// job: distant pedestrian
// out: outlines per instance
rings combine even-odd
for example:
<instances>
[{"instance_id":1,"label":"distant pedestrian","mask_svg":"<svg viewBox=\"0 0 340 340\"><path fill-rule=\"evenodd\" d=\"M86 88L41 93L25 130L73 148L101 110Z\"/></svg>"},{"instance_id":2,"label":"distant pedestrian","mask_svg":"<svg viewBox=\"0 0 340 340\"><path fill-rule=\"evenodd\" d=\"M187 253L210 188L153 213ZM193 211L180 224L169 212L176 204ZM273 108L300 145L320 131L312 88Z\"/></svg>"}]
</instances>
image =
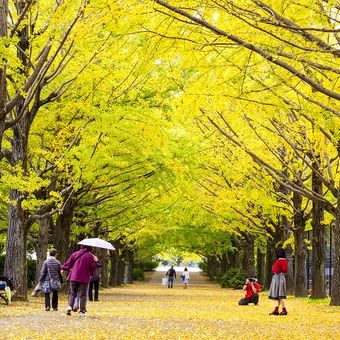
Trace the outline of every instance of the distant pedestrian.
<instances>
[{"instance_id":1,"label":"distant pedestrian","mask_svg":"<svg viewBox=\"0 0 340 340\"><path fill-rule=\"evenodd\" d=\"M39 279L39 283L43 286L43 291L45 295L45 311L50 311L51 307L50 295L52 292L52 307L54 311L58 311L58 289L60 289L63 279L61 272L61 264L56 258L57 254L57 250L53 248L49 253L49 257L43 264L41 270ZM54 280L58 284L55 286L50 282Z\"/></svg>"},{"instance_id":2,"label":"distant pedestrian","mask_svg":"<svg viewBox=\"0 0 340 340\"><path fill-rule=\"evenodd\" d=\"M80 290L79 297L80 316L86 316L87 291L89 282L91 276L95 271L97 264L92 253L92 247L88 246L84 246L78 251L73 253L70 257L60 269L70 271L68 278L70 284L69 291L69 298L68 302L67 315L71 315L78 289Z\"/></svg>"},{"instance_id":3,"label":"distant pedestrian","mask_svg":"<svg viewBox=\"0 0 340 340\"><path fill-rule=\"evenodd\" d=\"M176 272L172 265L171 268L167 271L166 275L168 278L168 288L173 288L174 280L176 277Z\"/></svg>"},{"instance_id":4,"label":"distant pedestrian","mask_svg":"<svg viewBox=\"0 0 340 340\"><path fill-rule=\"evenodd\" d=\"M99 301L99 290L100 276L102 264L100 262L97 257L94 257L97 263L97 267L94 273L91 277L89 285L89 289L88 294L90 302L91 301ZM94 292L94 298L93 295L93 290Z\"/></svg>"},{"instance_id":5,"label":"distant pedestrian","mask_svg":"<svg viewBox=\"0 0 340 340\"><path fill-rule=\"evenodd\" d=\"M269 294L269 298L277 301L274 311L271 312L270 315L288 315L285 304L286 294L286 282L285 275L288 270L288 262L286 258L285 250L282 248L276 248L276 256L277 258L272 268L273 275L270 287ZM280 304L282 306L282 310L279 314L279 308Z\"/></svg>"},{"instance_id":6,"label":"distant pedestrian","mask_svg":"<svg viewBox=\"0 0 340 340\"><path fill-rule=\"evenodd\" d=\"M185 267L183 272L181 276L182 278L183 288L186 289L190 279L190 275L188 269Z\"/></svg>"},{"instance_id":7,"label":"distant pedestrian","mask_svg":"<svg viewBox=\"0 0 340 340\"><path fill-rule=\"evenodd\" d=\"M257 279L253 277L249 278L247 278L245 283L243 287L243 289L246 293L245 297L239 301L239 305L247 305L250 303L254 303L254 305L257 305L259 300L259 294L258 294L261 288L261 284L258 284Z\"/></svg>"}]
</instances>

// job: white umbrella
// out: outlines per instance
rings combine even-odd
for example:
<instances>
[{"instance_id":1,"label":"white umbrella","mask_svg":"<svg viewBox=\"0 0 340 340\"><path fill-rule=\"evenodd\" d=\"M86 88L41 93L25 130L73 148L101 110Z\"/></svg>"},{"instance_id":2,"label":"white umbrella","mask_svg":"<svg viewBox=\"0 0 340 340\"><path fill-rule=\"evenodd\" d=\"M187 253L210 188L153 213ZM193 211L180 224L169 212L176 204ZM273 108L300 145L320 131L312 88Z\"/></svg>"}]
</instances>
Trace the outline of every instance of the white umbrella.
<instances>
[{"instance_id":1,"label":"white umbrella","mask_svg":"<svg viewBox=\"0 0 340 340\"><path fill-rule=\"evenodd\" d=\"M95 247L107 249L111 250L115 250L111 243L108 242L99 238L87 238L89 239L85 239L77 243L80 245L83 245Z\"/></svg>"}]
</instances>

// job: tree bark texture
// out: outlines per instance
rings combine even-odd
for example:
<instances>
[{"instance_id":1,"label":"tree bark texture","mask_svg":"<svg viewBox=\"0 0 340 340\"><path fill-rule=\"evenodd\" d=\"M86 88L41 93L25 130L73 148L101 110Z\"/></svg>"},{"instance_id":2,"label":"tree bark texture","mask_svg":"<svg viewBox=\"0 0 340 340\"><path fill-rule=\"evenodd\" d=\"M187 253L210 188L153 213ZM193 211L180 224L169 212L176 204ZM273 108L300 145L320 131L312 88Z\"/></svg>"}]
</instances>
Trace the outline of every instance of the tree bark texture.
<instances>
[{"instance_id":1,"label":"tree bark texture","mask_svg":"<svg viewBox=\"0 0 340 340\"><path fill-rule=\"evenodd\" d=\"M257 278L262 286L265 281L265 256L258 247L257 252L256 266L257 274Z\"/></svg>"},{"instance_id":2,"label":"tree bark texture","mask_svg":"<svg viewBox=\"0 0 340 340\"><path fill-rule=\"evenodd\" d=\"M102 265L101 270L101 283L102 287L107 288L109 287L108 264L108 250L106 249L102 249L98 248L97 253L98 258L100 261Z\"/></svg>"},{"instance_id":3,"label":"tree bark texture","mask_svg":"<svg viewBox=\"0 0 340 340\"><path fill-rule=\"evenodd\" d=\"M275 248L274 242L273 240L269 240L268 238L267 243L266 257L265 268L265 274L264 287L265 289L269 289L272 279L273 274L272 273L272 266L275 260L274 251L274 246Z\"/></svg>"},{"instance_id":4,"label":"tree bark texture","mask_svg":"<svg viewBox=\"0 0 340 340\"><path fill-rule=\"evenodd\" d=\"M245 234L243 239L241 243L242 253L242 268L245 272L247 277L250 277L255 275L255 267L254 246L254 238L253 236L249 234Z\"/></svg>"},{"instance_id":5,"label":"tree bark texture","mask_svg":"<svg viewBox=\"0 0 340 340\"><path fill-rule=\"evenodd\" d=\"M35 281L37 285L39 278L42 265L45 260L46 260L47 256L48 247L49 239L49 234L52 221L51 217L49 217L41 220L40 222L38 235L38 239L34 243L33 245L35 249L36 253L37 260L36 263L36 270Z\"/></svg>"},{"instance_id":6,"label":"tree bark texture","mask_svg":"<svg viewBox=\"0 0 340 340\"><path fill-rule=\"evenodd\" d=\"M298 192L293 192L293 196L294 216L293 215L294 226L293 230L294 236L294 261L295 265L294 272L294 289L296 297L307 297L306 264L307 249L305 241L305 231L306 219L303 212L302 207L302 197Z\"/></svg>"},{"instance_id":7,"label":"tree bark texture","mask_svg":"<svg viewBox=\"0 0 340 340\"><path fill-rule=\"evenodd\" d=\"M61 263L64 263L70 255L70 232L72 221L73 214L74 210L74 203L72 198L69 198L66 203L63 211L57 218L53 235L54 246L58 252L58 258Z\"/></svg>"},{"instance_id":8,"label":"tree bark texture","mask_svg":"<svg viewBox=\"0 0 340 340\"><path fill-rule=\"evenodd\" d=\"M317 203L313 201L312 212L312 229L313 227L312 238L312 293L311 298L322 298L326 297L325 265L326 257L325 231L325 227L321 224L324 217L323 208ZM312 177L312 187L313 191L321 195L323 194L322 187L322 183L317 174L313 170ZM318 164L313 164L314 169Z\"/></svg>"},{"instance_id":9,"label":"tree bark texture","mask_svg":"<svg viewBox=\"0 0 340 340\"><path fill-rule=\"evenodd\" d=\"M22 213L21 207L17 205L9 205L8 221L8 228L5 263L4 274L13 280L16 292L16 298L27 300L27 259L26 255L27 245L27 229L23 223L22 218L19 217ZM15 190L11 190L9 198L15 202L19 199L20 193Z\"/></svg>"},{"instance_id":10,"label":"tree bark texture","mask_svg":"<svg viewBox=\"0 0 340 340\"><path fill-rule=\"evenodd\" d=\"M340 306L340 190L339 192L337 202L337 211L334 228L333 232L334 246L334 258L333 271L331 287L331 300L330 305L335 306Z\"/></svg>"}]
</instances>

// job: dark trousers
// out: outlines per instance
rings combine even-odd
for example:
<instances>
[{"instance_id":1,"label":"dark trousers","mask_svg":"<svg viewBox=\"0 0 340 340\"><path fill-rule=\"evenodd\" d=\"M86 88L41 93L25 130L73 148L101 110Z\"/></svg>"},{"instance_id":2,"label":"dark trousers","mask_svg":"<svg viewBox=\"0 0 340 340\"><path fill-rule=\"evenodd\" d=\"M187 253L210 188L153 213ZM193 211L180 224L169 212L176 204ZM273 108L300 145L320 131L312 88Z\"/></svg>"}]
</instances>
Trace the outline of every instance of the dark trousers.
<instances>
[{"instance_id":1,"label":"dark trousers","mask_svg":"<svg viewBox=\"0 0 340 340\"><path fill-rule=\"evenodd\" d=\"M168 288L173 288L174 278L175 277L168 277Z\"/></svg>"},{"instance_id":2,"label":"dark trousers","mask_svg":"<svg viewBox=\"0 0 340 340\"><path fill-rule=\"evenodd\" d=\"M50 294L52 293L52 307L53 309L57 309L58 307L58 291L54 291L54 290L49 293L45 293L45 308L51 308L50 299Z\"/></svg>"},{"instance_id":3,"label":"dark trousers","mask_svg":"<svg viewBox=\"0 0 340 340\"><path fill-rule=\"evenodd\" d=\"M87 292L87 290L88 284L86 284L74 281L70 281L69 294L69 306L71 306L71 310L73 308L75 299L77 295L78 290L79 288L79 307L81 312L86 312Z\"/></svg>"},{"instance_id":4,"label":"dark trousers","mask_svg":"<svg viewBox=\"0 0 340 340\"><path fill-rule=\"evenodd\" d=\"M93 301L93 288L94 290L94 300L97 301L98 301L99 289L99 280L95 280L95 281L90 282L89 287L89 300L92 301Z\"/></svg>"},{"instance_id":5,"label":"dark trousers","mask_svg":"<svg viewBox=\"0 0 340 340\"><path fill-rule=\"evenodd\" d=\"M258 304L259 299L259 295L256 293L255 293L249 298L244 298L239 301L239 305L248 305L250 303Z\"/></svg>"}]
</instances>

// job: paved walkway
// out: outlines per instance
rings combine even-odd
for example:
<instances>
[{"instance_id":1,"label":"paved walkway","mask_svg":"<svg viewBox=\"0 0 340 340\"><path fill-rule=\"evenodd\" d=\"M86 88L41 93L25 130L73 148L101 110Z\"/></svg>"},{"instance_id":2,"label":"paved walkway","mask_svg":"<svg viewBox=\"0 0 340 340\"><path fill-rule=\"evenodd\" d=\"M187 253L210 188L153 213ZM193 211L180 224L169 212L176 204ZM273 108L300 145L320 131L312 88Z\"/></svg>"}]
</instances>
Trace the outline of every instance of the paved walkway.
<instances>
[{"instance_id":1,"label":"paved walkway","mask_svg":"<svg viewBox=\"0 0 340 340\"><path fill-rule=\"evenodd\" d=\"M238 301L244 294L241 290L221 289L218 285L207 280L203 274L191 272L191 281L188 289L183 289L178 278L172 290L161 285L161 279L166 272L153 272L147 274L147 281L122 287L109 289L100 289L100 302L88 302L88 314L85 318L76 313L66 316L67 303L66 295L61 295L58 312L44 312L44 297L30 298L28 302L16 302L12 305L0 308L0 339L27 339L31 340L40 339L104 340L108 339L121 340L145 340L174 339L178 340L227 339L235 340L252 338L261 339L340 339L340 308L328 306L329 302L312 302L307 299L297 299L290 297L287 302L289 314L287 317L275 317L268 315L273 307L273 301L269 300L266 292L261 293L259 305L239 306Z\"/></svg>"},{"instance_id":2,"label":"paved walkway","mask_svg":"<svg viewBox=\"0 0 340 340\"><path fill-rule=\"evenodd\" d=\"M194 272L189 270L190 275L190 279L189 286L196 287L208 285L216 286L216 283L209 281L207 277L202 273L204 272ZM164 278L166 273L165 269L164 271L157 271L147 272L145 276L145 281L141 284L146 284L151 285L160 286L162 282L162 278ZM182 285L180 277L182 273L182 271L177 270L176 275L177 273L177 277L175 281L175 286L180 285Z\"/></svg>"}]
</instances>

